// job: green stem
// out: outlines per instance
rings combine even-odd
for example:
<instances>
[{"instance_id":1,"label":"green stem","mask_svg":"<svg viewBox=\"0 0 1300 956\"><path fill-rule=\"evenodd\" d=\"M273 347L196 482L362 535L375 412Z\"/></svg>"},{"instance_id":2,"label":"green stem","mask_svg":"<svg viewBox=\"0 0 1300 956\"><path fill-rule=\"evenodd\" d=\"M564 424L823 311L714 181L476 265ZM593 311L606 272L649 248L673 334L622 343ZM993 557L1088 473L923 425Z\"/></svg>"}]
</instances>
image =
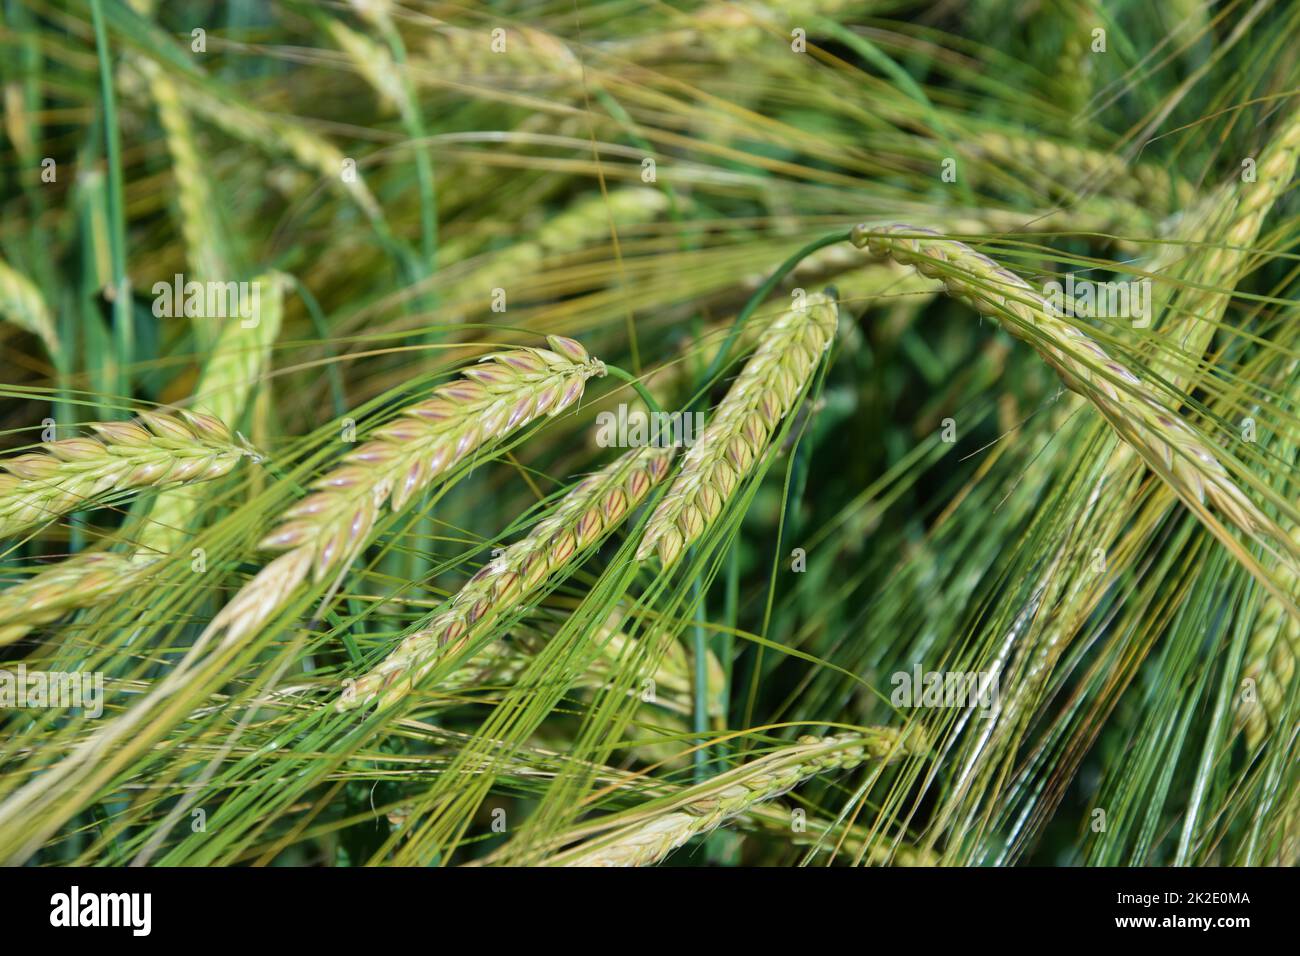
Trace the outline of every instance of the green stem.
<instances>
[{"instance_id":1,"label":"green stem","mask_svg":"<svg viewBox=\"0 0 1300 956\"><path fill-rule=\"evenodd\" d=\"M107 34L101 0L91 0L91 6L103 100L107 163L109 178L108 208L110 223L110 252L113 277L113 294L114 334L117 365L117 390L121 398L129 402L131 396L130 367L134 353L133 321L130 292L126 277L126 245L123 177L121 163L120 131L118 126Z\"/></svg>"},{"instance_id":2,"label":"green stem","mask_svg":"<svg viewBox=\"0 0 1300 956\"><path fill-rule=\"evenodd\" d=\"M631 373L617 366L611 365L606 365L606 372L613 377L623 380L632 386L652 414L662 414L662 410L658 402L639 379Z\"/></svg>"},{"instance_id":3,"label":"green stem","mask_svg":"<svg viewBox=\"0 0 1300 956\"><path fill-rule=\"evenodd\" d=\"M704 600L698 576L693 583L693 593L695 601L693 632L694 674L693 731L697 736L693 765L693 774L696 784L708 779L705 745L708 728L708 673L707 662L708 652L707 637L704 626Z\"/></svg>"}]
</instances>

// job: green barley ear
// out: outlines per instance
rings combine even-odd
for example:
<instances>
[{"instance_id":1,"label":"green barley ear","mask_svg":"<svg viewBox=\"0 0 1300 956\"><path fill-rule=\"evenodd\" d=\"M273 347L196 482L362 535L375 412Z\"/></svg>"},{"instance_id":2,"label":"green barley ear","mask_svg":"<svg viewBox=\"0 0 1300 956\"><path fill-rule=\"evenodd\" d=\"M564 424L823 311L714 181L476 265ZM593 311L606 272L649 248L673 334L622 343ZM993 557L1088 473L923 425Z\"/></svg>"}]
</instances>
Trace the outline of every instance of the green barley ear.
<instances>
[{"instance_id":1,"label":"green barley ear","mask_svg":"<svg viewBox=\"0 0 1300 956\"><path fill-rule=\"evenodd\" d=\"M546 859L541 865L575 867L625 867L653 865L694 837L706 833L749 810L753 806L782 795L800 783L822 773L852 769L867 761L887 761L921 751L919 737L889 728L873 728L866 732L841 734L823 738L808 736L789 746L682 791L669 802L658 802L638 816L643 817Z\"/></svg>"},{"instance_id":2,"label":"green barley ear","mask_svg":"<svg viewBox=\"0 0 1300 956\"><path fill-rule=\"evenodd\" d=\"M0 591L0 647L23 638L33 627L54 621L73 610L93 605L125 590L136 580L135 573L150 562L139 560L139 556L103 551L85 551L55 564L26 580Z\"/></svg>"},{"instance_id":3,"label":"green barley ear","mask_svg":"<svg viewBox=\"0 0 1300 956\"><path fill-rule=\"evenodd\" d=\"M71 610L93 606L140 584L145 572L159 560L181 548L189 534L189 526L202 501L200 488L185 485L160 491L130 536L135 548L131 554L89 550L52 565L0 593L0 645L18 640L36 626L52 622ZM252 391L263 378L282 317L284 275L269 273L253 280L261 284L260 309L256 324L246 327L242 321L231 321L220 331L196 388L195 408L220 422L237 423Z\"/></svg>"},{"instance_id":4,"label":"green barley ear","mask_svg":"<svg viewBox=\"0 0 1300 956\"><path fill-rule=\"evenodd\" d=\"M702 536L746 477L757 468L780 421L790 412L810 382L821 357L833 342L839 314L834 299L820 293L808 296L804 306L787 311L766 327L760 344L713 413L701 436L685 455L676 478L651 517L636 554L639 561L656 552L665 568L671 567L691 544Z\"/></svg>"},{"instance_id":5,"label":"green barley ear","mask_svg":"<svg viewBox=\"0 0 1300 956\"><path fill-rule=\"evenodd\" d=\"M429 625L405 638L389 657L359 680L349 681L336 706L339 710L353 709L376 700L385 708L402 699L438 661L455 654L492 622L521 605L545 584L573 565L587 550L621 522L666 474L674 451L670 448L647 447L630 452L577 484L525 538L505 550L481 570L455 595L447 609L433 618ZM577 343L553 342L558 347L572 348Z\"/></svg>"},{"instance_id":6,"label":"green barley ear","mask_svg":"<svg viewBox=\"0 0 1300 956\"><path fill-rule=\"evenodd\" d=\"M549 337L550 349L526 348L491 354L463 370L460 377L435 389L432 398L402 409L397 419L373 430L368 441L344 456L344 463L311 484L315 492L287 510L280 525L259 543L261 549L286 552L263 568L213 619L208 630L225 629L227 641L235 641L268 617L310 576L317 581L346 567L365 544L385 509L398 514L421 492L478 451L541 418L555 416L579 400L589 379L605 375L605 366L571 338Z\"/></svg>"},{"instance_id":7,"label":"green barley ear","mask_svg":"<svg viewBox=\"0 0 1300 956\"><path fill-rule=\"evenodd\" d=\"M38 336L43 342L51 355L58 354L58 345L53 319L39 290L30 280L0 259L0 318Z\"/></svg>"},{"instance_id":8,"label":"green barley ear","mask_svg":"<svg viewBox=\"0 0 1300 956\"><path fill-rule=\"evenodd\" d=\"M1173 489L1187 501L1202 503L1208 500L1247 534L1267 537L1289 549L1294 546L1283 532L1248 498L1227 473L1216 450L1162 402L1159 395L1130 370L1120 364L1086 334L1056 316L1053 306L1028 282L962 243L944 238L931 230L898 224L877 227L864 224L854 228L852 242L877 259L889 259L915 267L922 273L942 281L949 294L1003 325L1008 332L1030 345L1056 370L1065 385L1091 402L1127 444L1160 474L1167 475Z\"/></svg>"},{"instance_id":9,"label":"green barley ear","mask_svg":"<svg viewBox=\"0 0 1300 956\"><path fill-rule=\"evenodd\" d=\"M43 444L44 453L26 453L0 462L7 475L0 475L0 536L6 536L40 524L69 511L95 506L101 498L113 492L207 481L225 475L245 456L257 457L251 450L236 443L224 424L211 416L182 410L176 416L156 412L142 413L141 424L122 422L95 423L90 426L99 436L70 438Z\"/></svg>"}]
</instances>

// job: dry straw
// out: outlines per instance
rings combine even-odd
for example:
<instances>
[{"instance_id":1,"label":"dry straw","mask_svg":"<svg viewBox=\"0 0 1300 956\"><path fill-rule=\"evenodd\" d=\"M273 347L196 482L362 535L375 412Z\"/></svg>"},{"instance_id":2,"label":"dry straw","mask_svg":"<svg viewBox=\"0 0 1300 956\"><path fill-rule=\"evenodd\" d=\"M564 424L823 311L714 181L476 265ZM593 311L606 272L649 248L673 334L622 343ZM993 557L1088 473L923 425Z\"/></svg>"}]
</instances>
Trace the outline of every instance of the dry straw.
<instances>
[{"instance_id":1,"label":"dry straw","mask_svg":"<svg viewBox=\"0 0 1300 956\"><path fill-rule=\"evenodd\" d=\"M397 419L374 430L367 442L344 456L345 463L313 483L314 493L289 509L279 527L260 542L263 549L286 552L262 569L213 619L207 633L225 630L227 642L237 641L277 610L309 575L317 579L345 568L364 545L385 509L400 513L420 492L478 451L539 418L553 417L579 400L588 378L605 375L605 367L573 339L549 336L550 349L523 348L486 356L476 365L465 369L459 378L434 390L434 397L403 409Z\"/></svg>"},{"instance_id":2,"label":"dry straw","mask_svg":"<svg viewBox=\"0 0 1300 956\"><path fill-rule=\"evenodd\" d=\"M804 736L795 744L741 766L703 783L683 790L673 799L644 812L645 819L633 821L547 859L543 865L577 867L621 867L653 865L694 837L709 832L760 803L782 795L805 780L822 773L852 769L869 760L886 761L914 751L899 731L888 728L875 728L865 732L836 735L824 738Z\"/></svg>"},{"instance_id":3,"label":"dry straw","mask_svg":"<svg viewBox=\"0 0 1300 956\"><path fill-rule=\"evenodd\" d=\"M1161 401L1157 393L1079 329L1058 318L1052 305L1026 281L961 242L945 239L932 231L903 225L859 226L854 229L853 243L875 257L915 266L923 274L942 280L949 294L1001 323L1012 334L1031 345L1058 373L1065 384L1091 402L1129 445L1170 482L1183 498L1200 503L1208 499L1243 530L1291 546L1281 533L1232 480L1211 446Z\"/></svg>"},{"instance_id":4,"label":"dry straw","mask_svg":"<svg viewBox=\"0 0 1300 956\"><path fill-rule=\"evenodd\" d=\"M471 578L429 625L407 637L383 662L359 680L349 681L336 706L343 711L377 701L386 707L404 698L428 671L440 661L453 656L494 621L522 605L546 583L576 561L591 546L616 526L667 473L673 452L670 448L647 447L629 452L605 468L581 481L520 541L506 549Z\"/></svg>"},{"instance_id":5,"label":"dry straw","mask_svg":"<svg viewBox=\"0 0 1300 956\"><path fill-rule=\"evenodd\" d=\"M822 293L808 296L804 307L789 310L767 326L760 344L715 411L699 439L685 454L679 473L650 519L637 553L638 560L657 552L665 568L673 565L688 546L697 540L720 514L724 504L762 460L776 427L804 393L821 358L834 339L838 315L835 301Z\"/></svg>"},{"instance_id":6,"label":"dry straw","mask_svg":"<svg viewBox=\"0 0 1300 956\"><path fill-rule=\"evenodd\" d=\"M7 475L0 475L0 536L8 536L52 519L66 512L93 505L101 497L112 492L210 480L228 473L242 458L255 453L237 444L224 424L210 416L183 410L176 416L152 412L141 414L142 424L115 422L91 424L100 438L78 437L43 444L44 453L28 453L0 461Z\"/></svg>"}]
</instances>

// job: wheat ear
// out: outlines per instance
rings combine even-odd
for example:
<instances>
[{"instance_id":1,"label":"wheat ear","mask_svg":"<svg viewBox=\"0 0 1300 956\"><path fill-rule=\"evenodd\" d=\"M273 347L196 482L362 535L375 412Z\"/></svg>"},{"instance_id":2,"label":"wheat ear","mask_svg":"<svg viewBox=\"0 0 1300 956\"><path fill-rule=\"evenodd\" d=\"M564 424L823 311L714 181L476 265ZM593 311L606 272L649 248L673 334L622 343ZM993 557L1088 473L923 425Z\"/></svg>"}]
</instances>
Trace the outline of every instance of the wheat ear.
<instances>
[{"instance_id":1,"label":"wheat ear","mask_svg":"<svg viewBox=\"0 0 1300 956\"><path fill-rule=\"evenodd\" d=\"M345 567L364 545L385 508L400 513L415 496L474 453L539 418L553 417L579 400L588 378L605 375L605 367L573 339L549 336L550 349L525 348L488 355L464 371L459 378L434 390L434 397L403 409L397 419L374 430L366 443L344 456L345 463L313 483L314 493L287 510L284 521L258 545L263 549L286 552L268 564L214 617L207 631L225 630L227 642L237 641L280 607L310 574L317 579Z\"/></svg>"},{"instance_id":2,"label":"wheat ear","mask_svg":"<svg viewBox=\"0 0 1300 956\"><path fill-rule=\"evenodd\" d=\"M210 416L182 410L179 417L160 413L141 413L142 424L113 422L91 424L100 438L76 437L43 444L44 453L28 453L0 461L8 475L0 475L0 537L10 535L90 504L109 492L211 480L229 472L241 458L253 454L248 448L237 445L224 424Z\"/></svg>"},{"instance_id":3,"label":"wheat ear","mask_svg":"<svg viewBox=\"0 0 1300 956\"><path fill-rule=\"evenodd\" d=\"M53 320L39 290L30 280L0 259L0 318L8 321L20 328L39 336L52 356L58 352L58 344Z\"/></svg>"},{"instance_id":4,"label":"wheat ear","mask_svg":"<svg viewBox=\"0 0 1300 956\"><path fill-rule=\"evenodd\" d=\"M677 476L651 517L637 552L638 561L657 551L663 566L670 567L690 545L700 537L722 511L724 504L762 459L776 427L805 391L821 358L834 339L838 314L834 300L821 293L808 296L804 307L789 310L766 327L762 341L715 411L697 442L686 452Z\"/></svg>"},{"instance_id":5,"label":"wheat ear","mask_svg":"<svg viewBox=\"0 0 1300 956\"><path fill-rule=\"evenodd\" d=\"M627 824L548 858L542 865L577 867L645 866L655 864L693 837L704 834L762 802L780 796L802 782L821 773L851 769L869 760L889 760L916 750L906 742L902 733L892 728L874 728L865 732L836 735L824 738L802 737L797 743L731 770L699 785L684 789L670 802L646 812L647 819Z\"/></svg>"},{"instance_id":6,"label":"wheat ear","mask_svg":"<svg viewBox=\"0 0 1300 956\"><path fill-rule=\"evenodd\" d=\"M581 481L523 538L486 565L454 596L446 610L436 615L429 625L405 638L383 662L355 682L348 682L336 706L343 711L377 700L386 707L403 698L438 661L454 655L493 621L519 606L618 524L667 473L673 449L649 447L630 451L605 468Z\"/></svg>"},{"instance_id":7,"label":"wheat ear","mask_svg":"<svg viewBox=\"0 0 1300 956\"><path fill-rule=\"evenodd\" d=\"M1080 330L1058 318L1052 305L1025 280L960 242L945 239L931 231L902 225L874 226L860 225L853 230L853 243L875 257L912 265L924 274L942 280L949 294L1001 323L1007 331L1031 345L1057 371L1065 385L1092 403L1126 443L1167 479L1182 497L1199 503L1209 500L1246 532L1264 534L1290 549L1290 542L1231 479L1215 451L1190 426L1165 406L1155 392Z\"/></svg>"}]
</instances>

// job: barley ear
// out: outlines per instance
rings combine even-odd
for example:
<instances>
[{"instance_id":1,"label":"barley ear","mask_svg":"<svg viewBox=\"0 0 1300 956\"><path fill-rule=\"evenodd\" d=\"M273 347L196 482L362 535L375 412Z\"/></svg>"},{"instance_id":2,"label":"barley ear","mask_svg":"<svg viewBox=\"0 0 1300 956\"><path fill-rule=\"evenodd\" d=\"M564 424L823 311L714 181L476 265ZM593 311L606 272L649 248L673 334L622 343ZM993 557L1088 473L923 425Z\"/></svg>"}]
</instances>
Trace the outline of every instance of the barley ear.
<instances>
[{"instance_id":1,"label":"barley ear","mask_svg":"<svg viewBox=\"0 0 1300 956\"><path fill-rule=\"evenodd\" d=\"M790 309L766 327L759 345L714 412L700 437L684 456L677 476L650 518L636 555L640 561L657 552L663 567L670 567L714 522L745 479L759 467L778 424L789 413L809 385L820 360L833 341L839 312L833 298L820 293L808 296L804 307Z\"/></svg>"},{"instance_id":2,"label":"barley ear","mask_svg":"<svg viewBox=\"0 0 1300 956\"><path fill-rule=\"evenodd\" d=\"M205 481L224 475L252 451L237 444L222 422L201 413L182 411L174 415L152 412L141 413L141 424L122 422L95 423L90 426L99 438L75 437L43 444L44 453L27 453L0 461L0 468L10 473L0 477L0 536L10 535L79 508L93 507L109 493Z\"/></svg>"},{"instance_id":3,"label":"barley ear","mask_svg":"<svg viewBox=\"0 0 1300 956\"><path fill-rule=\"evenodd\" d=\"M392 705L408 694L435 664L457 653L495 620L522 606L543 587L568 571L592 546L617 526L667 473L673 452L671 448L645 447L628 453L576 485L522 540L509 547L479 571L425 627L405 638L383 662L357 681L348 681L335 707L346 711L377 700L383 708ZM563 342L552 342L557 348L566 347Z\"/></svg>"},{"instance_id":4,"label":"barley ear","mask_svg":"<svg viewBox=\"0 0 1300 956\"><path fill-rule=\"evenodd\" d=\"M1079 329L1058 318L1052 305L1025 280L960 242L943 238L931 230L898 224L882 226L860 225L853 230L852 242L876 259L889 259L915 267L924 274L941 280L949 294L1000 323L1008 332L1032 346L1059 374L1065 385L1091 402L1122 438L1188 502L1210 502L1247 534L1270 539L1290 551L1294 546L1287 536L1250 500L1229 475L1217 451L1161 400L1159 394Z\"/></svg>"},{"instance_id":5,"label":"barley ear","mask_svg":"<svg viewBox=\"0 0 1300 956\"><path fill-rule=\"evenodd\" d=\"M782 795L805 780L823 773L854 768L867 761L887 761L921 751L920 737L888 728L874 728L866 732L841 734L824 738L802 737L798 742L683 791L673 799L646 810L641 818L551 857L542 865L574 867L624 867L654 865L695 836L707 833L760 803Z\"/></svg>"},{"instance_id":6,"label":"barley ear","mask_svg":"<svg viewBox=\"0 0 1300 956\"><path fill-rule=\"evenodd\" d=\"M491 354L463 369L459 377L434 389L433 397L402 409L395 419L371 431L368 440L343 456L345 462L312 483L313 493L286 510L279 525L258 544L261 549L286 552L262 569L211 622L206 633L224 629L226 642L236 641L272 615L309 576L318 581L341 572L365 546L383 513L401 513L417 495L477 453L532 422L561 413L580 399L589 378L605 375L605 366L572 339L552 338L553 349L525 348Z\"/></svg>"}]
</instances>

